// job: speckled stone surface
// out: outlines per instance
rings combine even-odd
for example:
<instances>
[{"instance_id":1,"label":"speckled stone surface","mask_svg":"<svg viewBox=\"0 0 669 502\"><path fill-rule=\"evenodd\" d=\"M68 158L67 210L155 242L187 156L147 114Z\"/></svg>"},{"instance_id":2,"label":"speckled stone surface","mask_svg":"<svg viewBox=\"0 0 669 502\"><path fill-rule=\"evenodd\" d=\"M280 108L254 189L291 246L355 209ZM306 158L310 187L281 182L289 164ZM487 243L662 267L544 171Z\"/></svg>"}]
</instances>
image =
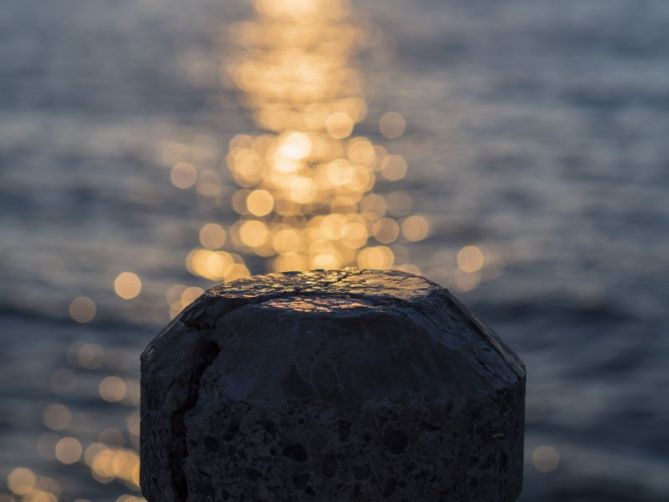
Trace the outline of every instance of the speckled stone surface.
<instances>
[{"instance_id":1,"label":"speckled stone surface","mask_svg":"<svg viewBox=\"0 0 669 502\"><path fill-rule=\"evenodd\" d=\"M144 495L150 502L279 501L513 501L519 495L522 483L525 371L521 360L488 328L474 317L445 289L421 277L399 272L344 270L258 276L209 290L176 318L149 344L142 356L141 483Z\"/></svg>"}]
</instances>

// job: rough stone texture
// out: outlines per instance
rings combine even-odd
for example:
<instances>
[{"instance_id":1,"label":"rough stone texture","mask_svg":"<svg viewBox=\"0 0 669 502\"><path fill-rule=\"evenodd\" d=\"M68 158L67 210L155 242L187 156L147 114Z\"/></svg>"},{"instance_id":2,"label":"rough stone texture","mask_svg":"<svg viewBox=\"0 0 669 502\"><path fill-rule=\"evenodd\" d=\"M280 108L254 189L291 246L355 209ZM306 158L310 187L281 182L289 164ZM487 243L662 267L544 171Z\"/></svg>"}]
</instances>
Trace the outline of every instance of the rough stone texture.
<instances>
[{"instance_id":1,"label":"rough stone texture","mask_svg":"<svg viewBox=\"0 0 669 502\"><path fill-rule=\"evenodd\" d=\"M400 272L345 270L258 276L207 291L171 323L147 347L142 356L141 482L145 497L151 502L250 501L513 501L519 494L522 482L525 370L522 363L489 328L472 316L448 291L423 278Z\"/></svg>"}]
</instances>

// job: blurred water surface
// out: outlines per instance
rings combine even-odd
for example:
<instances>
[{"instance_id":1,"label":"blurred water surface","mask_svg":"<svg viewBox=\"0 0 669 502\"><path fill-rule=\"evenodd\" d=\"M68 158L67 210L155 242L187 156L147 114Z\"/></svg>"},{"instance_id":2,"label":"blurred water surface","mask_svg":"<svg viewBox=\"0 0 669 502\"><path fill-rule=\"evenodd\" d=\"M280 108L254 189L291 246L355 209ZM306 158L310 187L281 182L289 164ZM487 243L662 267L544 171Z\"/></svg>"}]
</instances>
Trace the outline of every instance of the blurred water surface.
<instances>
[{"instance_id":1,"label":"blurred water surface","mask_svg":"<svg viewBox=\"0 0 669 502\"><path fill-rule=\"evenodd\" d=\"M366 47L352 67L363 77L366 116L360 116L353 133L407 161L407 176L378 172L374 193L394 202L387 213L399 229L410 214L424 215L431 229L428 238L411 233L418 219L397 235L389 222L372 245L389 249L396 265L410 266L453 289L524 358L528 371L525 501L664 501L669 499L668 359L669 173L669 4L664 0L450 0L354 1L348 22L366 33ZM203 246L202 225L216 222L230 234L240 217L230 206L240 187L225 165L230 141L239 135L264 135L245 96L221 71L240 53L228 40L235 24L255 15L247 2L153 0L87 1L4 0L0 18L0 321L4 361L0 368L0 476L18 500L79 500L132 502L138 496L136 471L138 354L169 316L211 282L187 270L188 253ZM252 273L266 272L269 259L225 246L227 254ZM179 162L194 166L217 190L188 186L188 171L173 170ZM400 114L407 124L403 134L383 133L386 112Z\"/></svg>"}]
</instances>

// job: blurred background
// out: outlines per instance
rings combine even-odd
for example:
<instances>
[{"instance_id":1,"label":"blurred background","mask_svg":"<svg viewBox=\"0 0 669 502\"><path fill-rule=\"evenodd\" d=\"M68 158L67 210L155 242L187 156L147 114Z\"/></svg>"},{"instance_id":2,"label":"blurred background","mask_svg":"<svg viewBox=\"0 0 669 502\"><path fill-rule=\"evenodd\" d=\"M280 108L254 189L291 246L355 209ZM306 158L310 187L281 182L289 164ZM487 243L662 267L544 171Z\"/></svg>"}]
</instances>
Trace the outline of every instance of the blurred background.
<instances>
[{"instance_id":1,"label":"blurred background","mask_svg":"<svg viewBox=\"0 0 669 502\"><path fill-rule=\"evenodd\" d=\"M520 354L528 369L525 489L521 501L669 501L669 336L669 283L669 3L665 0L350 0L257 0L117 0L4 0L0 15L0 325L3 361L0 367L0 502L138 502L138 354L163 325L210 285L268 271L348 266L398 268L423 274L454 291Z\"/></svg>"}]
</instances>

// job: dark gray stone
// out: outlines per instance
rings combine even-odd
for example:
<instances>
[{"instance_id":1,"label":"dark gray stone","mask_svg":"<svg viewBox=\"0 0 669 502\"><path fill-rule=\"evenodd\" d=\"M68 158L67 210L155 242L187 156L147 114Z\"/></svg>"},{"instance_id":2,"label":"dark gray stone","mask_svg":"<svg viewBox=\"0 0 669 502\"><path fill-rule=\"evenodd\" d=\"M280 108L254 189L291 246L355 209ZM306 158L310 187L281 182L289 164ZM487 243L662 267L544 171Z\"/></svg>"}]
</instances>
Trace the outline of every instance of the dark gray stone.
<instances>
[{"instance_id":1,"label":"dark gray stone","mask_svg":"<svg viewBox=\"0 0 669 502\"><path fill-rule=\"evenodd\" d=\"M258 276L209 290L167 326L149 345L142 356L141 484L145 497L152 502L260 501L513 501L519 495L522 483L525 372L522 362L492 331L468 312L447 290L423 278L400 272L345 270Z\"/></svg>"}]
</instances>

